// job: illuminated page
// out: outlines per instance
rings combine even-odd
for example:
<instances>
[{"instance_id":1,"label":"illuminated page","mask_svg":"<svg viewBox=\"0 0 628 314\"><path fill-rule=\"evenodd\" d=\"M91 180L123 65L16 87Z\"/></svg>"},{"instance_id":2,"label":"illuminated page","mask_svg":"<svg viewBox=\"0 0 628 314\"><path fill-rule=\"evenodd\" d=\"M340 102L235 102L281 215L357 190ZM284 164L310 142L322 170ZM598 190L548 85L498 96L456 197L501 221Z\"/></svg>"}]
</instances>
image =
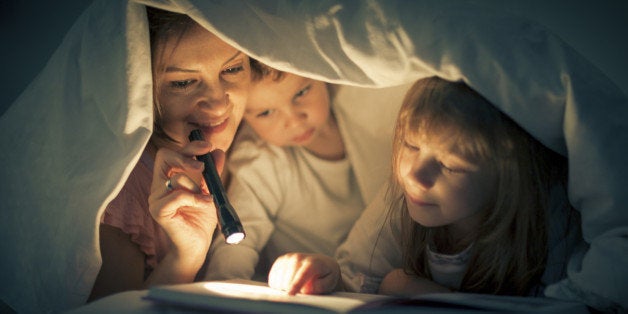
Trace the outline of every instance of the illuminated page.
<instances>
[{"instance_id":1,"label":"illuminated page","mask_svg":"<svg viewBox=\"0 0 628 314\"><path fill-rule=\"evenodd\" d=\"M187 284L151 287L146 298L152 301L195 308L249 312L290 313L297 311L301 313L346 313L369 302L390 299L390 297L375 295L344 292L338 292L328 295L309 295L299 294L291 296L284 292L268 287L265 283L239 280L232 280L228 281L222 281L202 282Z\"/></svg>"},{"instance_id":2,"label":"illuminated page","mask_svg":"<svg viewBox=\"0 0 628 314\"><path fill-rule=\"evenodd\" d=\"M388 296L343 292L337 292L326 295L307 295L299 294L291 296L282 291L270 288L265 283L241 280L231 280L229 281L217 281L154 287L149 289L146 299L165 304L197 309L233 312L256 313L388 313L449 313L506 312L584 314L589 313L587 307L582 303L562 301L550 298L503 296L467 293L439 293L422 295L411 298L397 298Z\"/></svg>"}]
</instances>

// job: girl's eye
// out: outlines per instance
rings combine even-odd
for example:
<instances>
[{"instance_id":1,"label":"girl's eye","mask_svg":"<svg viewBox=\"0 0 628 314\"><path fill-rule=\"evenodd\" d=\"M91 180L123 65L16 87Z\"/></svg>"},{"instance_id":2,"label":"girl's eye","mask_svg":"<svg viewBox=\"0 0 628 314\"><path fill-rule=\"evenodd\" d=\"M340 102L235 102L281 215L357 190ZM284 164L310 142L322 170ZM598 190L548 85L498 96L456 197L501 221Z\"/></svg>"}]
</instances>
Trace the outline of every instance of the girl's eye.
<instances>
[{"instance_id":1,"label":"girl's eye","mask_svg":"<svg viewBox=\"0 0 628 314\"><path fill-rule=\"evenodd\" d=\"M245 68L241 65L236 66L230 67L222 71L223 74L227 74L231 75L236 74L243 71L244 69Z\"/></svg>"},{"instance_id":2,"label":"girl's eye","mask_svg":"<svg viewBox=\"0 0 628 314\"><path fill-rule=\"evenodd\" d=\"M171 87L178 89L185 89L197 81L193 79L189 79L187 80L174 81L170 82Z\"/></svg>"},{"instance_id":3,"label":"girl's eye","mask_svg":"<svg viewBox=\"0 0 628 314\"><path fill-rule=\"evenodd\" d=\"M418 151L419 149L419 147L417 146L415 146L406 141L404 141L404 146L408 149L412 151Z\"/></svg>"},{"instance_id":4,"label":"girl's eye","mask_svg":"<svg viewBox=\"0 0 628 314\"><path fill-rule=\"evenodd\" d=\"M264 111L263 111L257 114L256 117L261 118L267 117L271 115L274 111L275 110L269 109Z\"/></svg>"},{"instance_id":5,"label":"girl's eye","mask_svg":"<svg viewBox=\"0 0 628 314\"><path fill-rule=\"evenodd\" d=\"M442 169L446 172L456 174L460 173L464 173L468 172L466 170L461 168L451 167L447 166L441 162L440 165Z\"/></svg>"}]
</instances>

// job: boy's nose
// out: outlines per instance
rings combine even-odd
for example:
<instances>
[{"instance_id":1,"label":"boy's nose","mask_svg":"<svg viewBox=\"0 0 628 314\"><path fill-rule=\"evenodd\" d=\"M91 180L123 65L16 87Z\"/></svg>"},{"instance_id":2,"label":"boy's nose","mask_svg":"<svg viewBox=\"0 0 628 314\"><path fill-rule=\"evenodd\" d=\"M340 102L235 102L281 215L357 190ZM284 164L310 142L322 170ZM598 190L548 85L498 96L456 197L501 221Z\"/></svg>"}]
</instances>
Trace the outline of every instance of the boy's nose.
<instances>
[{"instance_id":1,"label":"boy's nose","mask_svg":"<svg viewBox=\"0 0 628 314\"><path fill-rule=\"evenodd\" d=\"M288 115L287 119L286 120L286 128L291 128L289 127L297 126L307 119L307 114L303 111L296 110L292 110Z\"/></svg>"}]
</instances>

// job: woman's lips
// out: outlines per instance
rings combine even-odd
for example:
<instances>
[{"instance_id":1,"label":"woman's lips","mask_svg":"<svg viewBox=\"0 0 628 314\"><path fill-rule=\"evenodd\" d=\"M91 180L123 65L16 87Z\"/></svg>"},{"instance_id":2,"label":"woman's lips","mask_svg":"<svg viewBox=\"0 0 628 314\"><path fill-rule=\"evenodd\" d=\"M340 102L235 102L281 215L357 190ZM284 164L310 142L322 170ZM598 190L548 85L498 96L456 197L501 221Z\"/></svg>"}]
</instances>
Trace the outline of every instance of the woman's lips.
<instances>
[{"instance_id":1,"label":"woman's lips","mask_svg":"<svg viewBox=\"0 0 628 314\"><path fill-rule=\"evenodd\" d=\"M200 129L201 129L205 136L206 137L213 134L219 133L225 130L229 124L229 118L227 118L217 124L203 124L193 123L193 126L194 125Z\"/></svg>"},{"instance_id":2,"label":"woman's lips","mask_svg":"<svg viewBox=\"0 0 628 314\"><path fill-rule=\"evenodd\" d=\"M293 142L298 143L298 144L303 143L309 140L313 134L315 130L313 127L302 134L298 136L293 138Z\"/></svg>"}]
</instances>

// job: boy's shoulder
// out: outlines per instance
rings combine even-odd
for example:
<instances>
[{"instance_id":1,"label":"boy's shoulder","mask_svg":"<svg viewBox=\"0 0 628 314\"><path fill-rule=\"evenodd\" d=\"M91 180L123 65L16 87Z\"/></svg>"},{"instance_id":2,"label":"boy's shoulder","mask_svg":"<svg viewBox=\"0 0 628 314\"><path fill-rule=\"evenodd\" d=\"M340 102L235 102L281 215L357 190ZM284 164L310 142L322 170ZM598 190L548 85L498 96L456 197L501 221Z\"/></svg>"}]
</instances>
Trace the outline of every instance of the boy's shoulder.
<instances>
[{"instance_id":1,"label":"boy's shoulder","mask_svg":"<svg viewBox=\"0 0 628 314\"><path fill-rule=\"evenodd\" d=\"M273 165L282 165L286 166L290 161L292 155L291 148L287 147L281 147L270 144L265 141L258 136L251 127L244 123L240 126L233 143L228 153L228 159L229 167L235 167L239 168L246 167L276 167Z\"/></svg>"}]
</instances>

